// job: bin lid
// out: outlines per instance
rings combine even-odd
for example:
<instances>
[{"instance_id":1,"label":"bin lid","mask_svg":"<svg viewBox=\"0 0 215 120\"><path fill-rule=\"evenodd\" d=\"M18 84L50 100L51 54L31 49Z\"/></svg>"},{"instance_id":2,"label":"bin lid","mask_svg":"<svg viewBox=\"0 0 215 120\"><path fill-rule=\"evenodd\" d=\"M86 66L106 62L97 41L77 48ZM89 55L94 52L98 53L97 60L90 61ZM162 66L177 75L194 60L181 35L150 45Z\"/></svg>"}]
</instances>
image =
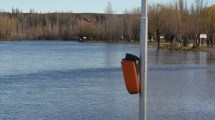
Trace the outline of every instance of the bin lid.
<instances>
[{"instance_id":1,"label":"bin lid","mask_svg":"<svg viewBox=\"0 0 215 120\"><path fill-rule=\"evenodd\" d=\"M123 60L138 61L140 60L139 57L138 57L135 55L128 53L126 53L126 56Z\"/></svg>"}]
</instances>

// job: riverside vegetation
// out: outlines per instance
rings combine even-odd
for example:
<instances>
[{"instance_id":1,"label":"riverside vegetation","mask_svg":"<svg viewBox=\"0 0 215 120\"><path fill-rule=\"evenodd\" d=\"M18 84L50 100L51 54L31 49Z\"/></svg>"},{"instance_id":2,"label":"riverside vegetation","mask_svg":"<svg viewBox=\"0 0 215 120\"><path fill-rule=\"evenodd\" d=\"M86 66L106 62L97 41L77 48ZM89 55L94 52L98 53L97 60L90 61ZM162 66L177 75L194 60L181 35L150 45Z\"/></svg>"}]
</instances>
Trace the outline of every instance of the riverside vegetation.
<instances>
[{"instance_id":1,"label":"riverside vegetation","mask_svg":"<svg viewBox=\"0 0 215 120\"><path fill-rule=\"evenodd\" d=\"M23 13L21 10L12 8L12 12L0 11L0 39L3 40L77 40L81 39L87 41L117 42L138 42L140 38L140 8L136 8L132 10L126 10L121 14L116 14L113 9L111 3L109 3L106 8L104 14L92 13L74 13L70 12L64 13L57 12L53 13L39 13L31 9L29 13ZM197 0L188 8L187 4L185 0L178 0L177 2L168 4L153 4L149 5L148 13L149 21L149 26L148 33L150 41L154 40L157 44L157 47L161 48L161 43L160 36L164 36L166 42L170 43L171 48L179 44L185 47L192 43L196 47L200 47L200 34L207 34L208 36L207 42L209 46L213 46L215 39L215 5L210 6L206 6L204 0Z\"/></svg>"}]
</instances>

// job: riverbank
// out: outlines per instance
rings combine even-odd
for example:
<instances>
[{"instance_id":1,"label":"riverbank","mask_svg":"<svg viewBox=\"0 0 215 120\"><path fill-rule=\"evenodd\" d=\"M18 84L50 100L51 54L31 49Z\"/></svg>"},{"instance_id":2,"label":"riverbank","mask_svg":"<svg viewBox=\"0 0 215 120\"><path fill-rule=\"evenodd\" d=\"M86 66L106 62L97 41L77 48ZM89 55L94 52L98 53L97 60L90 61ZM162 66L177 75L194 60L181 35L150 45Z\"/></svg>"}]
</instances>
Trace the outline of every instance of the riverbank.
<instances>
[{"instance_id":1,"label":"riverbank","mask_svg":"<svg viewBox=\"0 0 215 120\"><path fill-rule=\"evenodd\" d=\"M101 43L114 44L139 44L139 41L120 41L122 40L118 41L104 41L99 40L95 41L80 41L78 42L91 43Z\"/></svg>"},{"instance_id":2,"label":"riverbank","mask_svg":"<svg viewBox=\"0 0 215 120\"><path fill-rule=\"evenodd\" d=\"M178 46L171 48L169 43L161 43L160 49L171 49L177 51L194 51L209 52L214 52L215 54L215 47L203 47L195 48L192 46L185 46L187 47L182 46ZM103 41L84 41L82 42L89 43L100 43L115 44L139 44L139 41L105 41L107 42ZM148 42L148 45L153 47L157 47L157 43L153 42Z\"/></svg>"},{"instance_id":3,"label":"riverbank","mask_svg":"<svg viewBox=\"0 0 215 120\"><path fill-rule=\"evenodd\" d=\"M169 49L177 51L181 51L179 50L184 51L193 51L208 52L214 52L215 54L215 47L200 47L196 48L192 46L185 46L187 47L181 46L176 46L171 48L169 43L161 43L160 45L160 49ZM150 46L157 47L157 43L153 42L149 42L149 44Z\"/></svg>"},{"instance_id":4,"label":"riverbank","mask_svg":"<svg viewBox=\"0 0 215 120\"><path fill-rule=\"evenodd\" d=\"M198 49L200 49L200 51L207 52L215 52L215 47L209 47L211 48L206 47L202 47Z\"/></svg>"},{"instance_id":5,"label":"riverbank","mask_svg":"<svg viewBox=\"0 0 215 120\"><path fill-rule=\"evenodd\" d=\"M189 51L193 51L206 52L214 52L215 54L215 47L199 47L197 48L189 46L188 47L180 46L178 47L173 48L173 50L180 51L178 50ZM169 47L169 49L170 49L170 48Z\"/></svg>"}]
</instances>

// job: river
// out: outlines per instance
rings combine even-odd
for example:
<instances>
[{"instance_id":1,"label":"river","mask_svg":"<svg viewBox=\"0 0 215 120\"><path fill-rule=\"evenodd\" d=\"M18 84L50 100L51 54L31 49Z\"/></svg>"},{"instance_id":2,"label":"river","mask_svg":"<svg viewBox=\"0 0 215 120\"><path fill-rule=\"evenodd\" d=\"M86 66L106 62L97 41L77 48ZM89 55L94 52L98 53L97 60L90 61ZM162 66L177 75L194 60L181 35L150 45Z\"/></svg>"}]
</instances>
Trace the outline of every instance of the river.
<instances>
[{"instance_id":1,"label":"river","mask_svg":"<svg viewBox=\"0 0 215 120\"><path fill-rule=\"evenodd\" d=\"M5 120L97 120L139 120L139 95L129 95L126 90L120 65L121 59L125 57L125 53L130 53L139 55L139 45L135 44L117 44L95 43L83 43L67 41L18 41L14 42L0 42L0 119ZM214 93L215 89L215 53L175 51L163 50L158 50L149 46L148 51L149 68L148 77L148 120L211 120L215 118L215 97Z\"/></svg>"}]
</instances>

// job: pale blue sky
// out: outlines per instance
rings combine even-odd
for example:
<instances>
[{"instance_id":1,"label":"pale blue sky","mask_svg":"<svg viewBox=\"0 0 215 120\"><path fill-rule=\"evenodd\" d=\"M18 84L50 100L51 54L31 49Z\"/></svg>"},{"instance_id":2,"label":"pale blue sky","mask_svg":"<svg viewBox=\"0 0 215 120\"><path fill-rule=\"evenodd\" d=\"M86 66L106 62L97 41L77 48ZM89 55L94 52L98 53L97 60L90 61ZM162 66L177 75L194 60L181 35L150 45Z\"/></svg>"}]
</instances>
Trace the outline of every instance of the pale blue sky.
<instances>
[{"instance_id":1,"label":"pale blue sky","mask_svg":"<svg viewBox=\"0 0 215 120\"><path fill-rule=\"evenodd\" d=\"M12 7L21 9L24 12L29 12L30 8L31 8L37 11L38 12L54 12L58 11L59 12L63 11L66 12L71 11L75 13L81 13L85 12L90 13L104 13L104 11L109 1L111 2L112 6L116 13L122 13L122 11L126 9L130 10L133 8L135 8L140 7L141 3L141 0L0 0L0 10L11 11L11 9ZM171 2L173 2L176 0L148 0L150 4L151 3L160 3L167 4ZM215 0L206 0L208 5L215 4ZM189 5L190 4L191 4L193 0L187 0Z\"/></svg>"}]
</instances>

